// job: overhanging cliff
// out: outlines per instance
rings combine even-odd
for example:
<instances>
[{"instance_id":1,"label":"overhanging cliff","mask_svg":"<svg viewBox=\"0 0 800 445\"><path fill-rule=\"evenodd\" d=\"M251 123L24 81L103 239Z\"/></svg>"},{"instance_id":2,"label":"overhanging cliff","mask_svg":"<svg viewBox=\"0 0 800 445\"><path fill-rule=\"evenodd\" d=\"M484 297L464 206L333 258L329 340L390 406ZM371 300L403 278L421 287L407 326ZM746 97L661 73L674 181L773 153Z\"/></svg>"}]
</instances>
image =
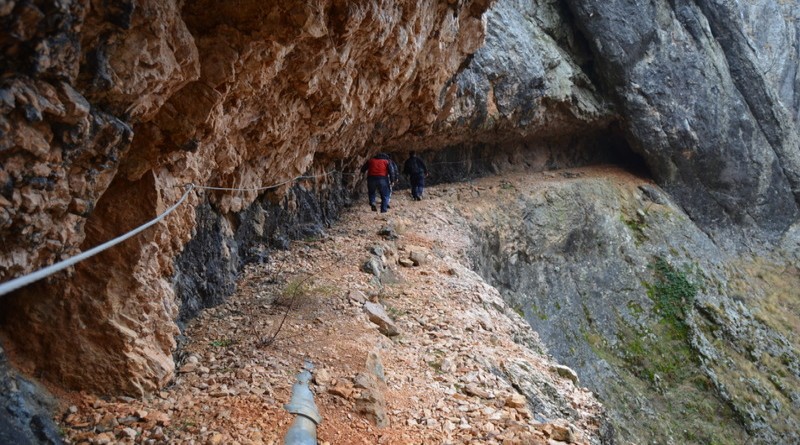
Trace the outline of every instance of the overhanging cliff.
<instances>
[{"instance_id":1,"label":"overhanging cliff","mask_svg":"<svg viewBox=\"0 0 800 445\"><path fill-rule=\"evenodd\" d=\"M446 3L323 2L310 5L304 3L131 1L117 4L43 1L3 3L3 84L3 232L2 279L7 279L98 244L154 217L179 198L186 183L246 188L274 184L307 172L322 174L335 169L335 160L355 160L366 153L371 131L387 114L406 116L409 129L429 126L439 110L438 93L466 57L481 45L485 29L481 16L489 2ZM238 193L210 192L206 198L193 193L186 204L149 232L77 266L74 272L30 287L3 299L3 330L15 359L30 371L66 386L139 393L161 387L172 376L178 306L169 278L174 272L173 260L193 234L196 208L205 198L222 214L244 210L259 194L251 191ZM323 176L315 185L323 188L333 180ZM276 200L289 188L276 190Z\"/></svg>"},{"instance_id":2,"label":"overhanging cliff","mask_svg":"<svg viewBox=\"0 0 800 445\"><path fill-rule=\"evenodd\" d=\"M179 199L188 183L246 189L282 183L270 191L192 191L185 205L149 231L62 274L0 298L1 327L8 356L23 370L65 387L140 394L163 386L173 375L178 322L228 295L242 262L258 260L291 237L315 232L330 222L358 184L352 174L368 154L384 148L402 157L408 149L427 150L441 181L514 170L543 170L608 162L641 164L710 239L733 249L775 242L793 243L790 229L797 220L800 167L798 141L800 25L791 3L765 0L744 5L711 1L631 3L626 1L542 0L456 1L400 2L379 1L261 2L116 1L0 1L2 68L0 84L0 280L4 281L94 246L155 217ZM297 183L288 181L302 174L314 177Z\"/></svg>"}]
</instances>

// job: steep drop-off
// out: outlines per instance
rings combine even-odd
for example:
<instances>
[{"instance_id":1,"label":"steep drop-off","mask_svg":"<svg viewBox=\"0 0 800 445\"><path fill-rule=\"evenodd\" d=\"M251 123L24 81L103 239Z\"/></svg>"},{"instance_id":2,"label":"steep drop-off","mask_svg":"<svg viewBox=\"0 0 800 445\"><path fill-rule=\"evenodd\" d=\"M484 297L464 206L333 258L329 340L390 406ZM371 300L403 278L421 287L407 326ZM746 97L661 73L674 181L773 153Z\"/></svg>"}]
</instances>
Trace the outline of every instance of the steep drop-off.
<instances>
[{"instance_id":1,"label":"steep drop-off","mask_svg":"<svg viewBox=\"0 0 800 445\"><path fill-rule=\"evenodd\" d=\"M790 289L800 284L795 261L799 253L797 235L789 235L782 243L787 248L765 258L756 253L732 254L719 247L661 190L647 181L617 172L574 171L542 187L508 182L506 192L460 210L474 230L473 260L477 271L498 288L508 303L524 314L555 358L576 370L584 383L597 392L609 410L620 439L632 443L796 443L800 417L800 344L793 333L797 326L797 304Z\"/></svg>"}]
</instances>

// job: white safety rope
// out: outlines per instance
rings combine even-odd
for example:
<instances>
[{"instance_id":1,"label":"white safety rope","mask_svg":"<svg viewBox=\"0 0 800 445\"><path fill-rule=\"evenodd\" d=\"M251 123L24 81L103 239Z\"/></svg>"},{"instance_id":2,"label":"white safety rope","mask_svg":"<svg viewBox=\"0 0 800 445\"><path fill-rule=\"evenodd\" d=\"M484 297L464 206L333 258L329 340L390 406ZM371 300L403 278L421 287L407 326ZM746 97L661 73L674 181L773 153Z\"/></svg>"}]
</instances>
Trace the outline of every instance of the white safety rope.
<instances>
[{"instance_id":1,"label":"white safety rope","mask_svg":"<svg viewBox=\"0 0 800 445\"><path fill-rule=\"evenodd\" d=\"M187 185L186 190L179 200L164 212L152 220L120 236L70 258L43 268L35 272L16 278L0 284L0 297L15 290L56 273L118 244L134 236L161 221L184 202L192 190L197 189L228 191L261 191L275 188L302 179L312 179L328 175L336 172L330 172L311 176L301 176L268 186L253 188L232 188L222 187Z\"/></svg>"},{"instance_id":2,"label":"white safety rope","mask_svg":"<svg viewBox=\"0 0 800 445\"><path fill-rule=\"evenodd\" d=\"M173 211L185 201L194 186L193 184L189 184L185 192L178 202L154 219L120 236L75 256L49 266L32 273L16 278L4 283L0 284L0 296L4 295L12 291L51 275L118 244L132 237L157 223Z\"/></svg>"},{"instance_id":3,"label":"white safety rope","mask_svg":"<svg viewBox=\"0 0 800 445\"><path fill-rule=\"evenodd\" d=\"M189 185L179 201L157 217L150 221L120 236L75 256L41 269L35 272L16 278L0 284L0 296L1 296L58 272L116 245L134 236L161 221L184 202L192 190L197 189L224 191L262 191L276 188L303 179L313 179L337 173L344 175L360 176L360 173L353 173L334 171L310 176L299 176L273 185L251 188L242 188ZM430 164L434 165L456 163L464 163L468 161L444 161Z\"/></svg>"},{"instance_id":4,"label":"white safety rope","mask_svg":"<svg viewBox=\"0 0 800 445\"><path fill-rule=\"evenodd\" d=\"M197 186L194 188L201 189L209 190L228 191L262 191L277 188L286 184L291 183L298 180L305 179L312 179L321 177L336 173L335 171L314 175L308 176L299 176L292 179L289 179L280 183L267 186L258 187L252 188L239 188L227 187L205 186Z\"/></svg>"}]
</instances>

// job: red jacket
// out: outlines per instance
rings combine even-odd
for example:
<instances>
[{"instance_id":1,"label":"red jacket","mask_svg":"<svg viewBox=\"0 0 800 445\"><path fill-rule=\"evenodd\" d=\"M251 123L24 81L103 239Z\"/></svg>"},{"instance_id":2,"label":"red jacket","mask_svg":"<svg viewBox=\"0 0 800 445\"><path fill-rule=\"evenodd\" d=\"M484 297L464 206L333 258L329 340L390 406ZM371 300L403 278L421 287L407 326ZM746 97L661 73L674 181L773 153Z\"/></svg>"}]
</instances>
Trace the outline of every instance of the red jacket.
<instances>
[{"instance_id":1,"label":"red jacket","mask_svg":"<svg viewBox=\"0 0 800 445\"><path fill-rule=\"evenodd\" d=\"M388 177L390 174L390 168L389 164L391 161L384 159L370 158L362 169L362 171L366 170L368 172L368 176L377 176Z\"/></svg>"}]
</instances>

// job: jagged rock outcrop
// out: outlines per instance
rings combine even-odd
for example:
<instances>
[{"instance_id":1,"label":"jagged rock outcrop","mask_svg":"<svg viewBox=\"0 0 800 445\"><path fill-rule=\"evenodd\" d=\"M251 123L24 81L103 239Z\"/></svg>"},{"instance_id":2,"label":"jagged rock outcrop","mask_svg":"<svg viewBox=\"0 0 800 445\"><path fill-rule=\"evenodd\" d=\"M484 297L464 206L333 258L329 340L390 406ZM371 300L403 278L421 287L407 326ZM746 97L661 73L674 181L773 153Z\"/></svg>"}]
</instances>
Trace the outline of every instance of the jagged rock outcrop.
<instances>
[{"instance_id":1,"label":"jagged rock outcrop","mask_svg":"<svg viewBox=\"0 0 800 445\"><path fill-rule=\"evenodd\" d=\"M59 433L51 420L51 414L56 402L35 384L9 368L5 352L0 348L0 407L4 408L0 416L0 442L6 444L17 444L40 443L49 445L62 443Z\"/></svg>"},{"instance_id":2,"label":"jagged rock outcrop","mask_svg":"<svg viewBox=\"0 0 800 445\"><path fill-rule=\"evenodd\" d=\"M499 0L486 12L487 32L485 44L465 62L464 68L442 91L443 110L425 138L410 133L392 142L401 145L410 143L419 148L439 148L451 145L467 145L478 142L500 147L525 141L543 145L549 140L558 139L560 147L592 135L607 139L608 126L617 118L611 105L590 78L584 67L589 67L590 55L582 38L571 24L563 6L553 1ZM594 141L597 149L606 141Z\"/></svg>"},{"instance_id":3,"label":"jagged rock outcrop","mask_svg":"<svg viewBox=\"0 0 800 445\"><path fill-rule=\"evenodd\" d=\"M218 186L253 187L278 183L307 171L320 176L302 187L333 189L335 161L359 156L377 123L388 113L403 119L402 131L431 125L438 110L438 92L459 66L483 42L485 1L450 3L321 2L314 3L132 1L115 4L44 1L3 3L3 72L11 76L3 80L3 237L10 240L3 251L0 275L5 280L109 239L152 218L178 200L189 182ZM196 208L205 199L193 191L184 206L150 231L76 267L71 276L32 286L3 299L3 331L22 366L66 386L139 393L157 388L171 378L179 307L169 278L175 271L173 260L193 234ZM208 192L208 200L221 214L244 211L260 193L255 191L227 193ZM268 198L280 203L288 184ZM282 201L290 214L298 200Z\"/></svg>"}]
</instances>

